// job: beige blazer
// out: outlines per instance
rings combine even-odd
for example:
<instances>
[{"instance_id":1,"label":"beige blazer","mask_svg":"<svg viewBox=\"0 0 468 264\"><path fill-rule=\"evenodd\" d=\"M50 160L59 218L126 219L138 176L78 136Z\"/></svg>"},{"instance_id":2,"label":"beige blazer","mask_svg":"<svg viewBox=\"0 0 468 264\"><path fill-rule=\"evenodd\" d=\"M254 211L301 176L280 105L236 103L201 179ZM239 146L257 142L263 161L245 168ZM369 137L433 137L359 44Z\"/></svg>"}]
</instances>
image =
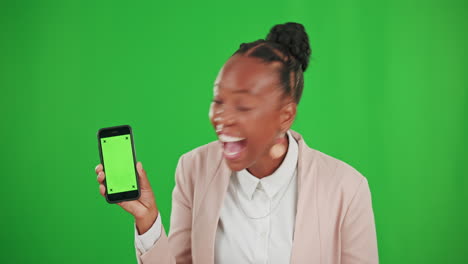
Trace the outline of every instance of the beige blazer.
<instances>
[{"instance_id":1,"label":"beige blazer","mask_svg":"<svg viewBox=\"0 0 468 264\"><path fill-rule=\"evenodd\" d=\"M377 241L370 192L367 180L351 166L339 160L308 147L300 134L291 130L293 137L297 140L299 148L297 173L298 177L298 199L291 259L290 263L332 263L355 264L378 263ZM232 172L223 159L221 143L214 141L181 155L176 170L175 177L176 183L172 196L172 209L170 231L168 238L163 227L160 238L151 249L143 254L135 246L137 259L139 264L174 263L188 263L209 264L214 262L215 237L220 211Z\"/></svg>"}]
</instances>

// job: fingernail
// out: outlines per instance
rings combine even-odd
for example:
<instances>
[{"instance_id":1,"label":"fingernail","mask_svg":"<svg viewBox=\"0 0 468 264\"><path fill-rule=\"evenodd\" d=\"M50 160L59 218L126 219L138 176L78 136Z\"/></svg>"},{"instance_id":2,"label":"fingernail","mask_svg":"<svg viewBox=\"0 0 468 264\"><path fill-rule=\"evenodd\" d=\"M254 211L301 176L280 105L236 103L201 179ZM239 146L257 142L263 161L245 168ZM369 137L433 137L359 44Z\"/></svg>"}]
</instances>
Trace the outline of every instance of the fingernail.
<instances>
[{"instance_id":1,"label":"fingernail","mask_svg":"<svg viewBox=\"0 0 468 264\"><path fill-rule=\"evenodd\" d=\"M141 162L138 162L137 165L137 169L142 170L143 167Z\"/></svg>"}]
</instances>

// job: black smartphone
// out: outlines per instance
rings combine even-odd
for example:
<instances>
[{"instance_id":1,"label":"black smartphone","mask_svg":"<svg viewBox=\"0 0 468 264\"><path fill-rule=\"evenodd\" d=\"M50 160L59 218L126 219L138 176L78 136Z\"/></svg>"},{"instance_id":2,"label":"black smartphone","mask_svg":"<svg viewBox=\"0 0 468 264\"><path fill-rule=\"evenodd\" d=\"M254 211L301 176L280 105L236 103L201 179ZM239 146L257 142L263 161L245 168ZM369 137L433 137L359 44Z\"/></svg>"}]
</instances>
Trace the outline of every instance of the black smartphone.
<instances>
[{"instance_id":1,"label":"black smartphone","mask_svg":"<svg viewBox=\"0 0 468 264\"><path fill-rule=\"evenodd\" d=\"M106 177L104 183L106 187L106 191L105 195L106 199L109 203L115 203L123 201L137 200L140 196L140 191L138 178L138 174L136 166L136 156L132 128L128 125L117 126L104 128L99 129L97 134L100 158Z\"/></svg>"}]
</instances>

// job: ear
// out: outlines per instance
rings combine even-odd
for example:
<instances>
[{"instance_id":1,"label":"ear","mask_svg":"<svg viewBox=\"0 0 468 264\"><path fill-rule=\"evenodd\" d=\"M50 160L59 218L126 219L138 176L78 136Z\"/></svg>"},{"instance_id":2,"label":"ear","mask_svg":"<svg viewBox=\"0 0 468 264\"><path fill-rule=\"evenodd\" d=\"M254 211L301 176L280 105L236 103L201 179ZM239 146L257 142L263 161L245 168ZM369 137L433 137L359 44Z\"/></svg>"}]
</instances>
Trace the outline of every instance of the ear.
<instances>
[{"instance_id":1,"label":"ear","mask_svg":"<svg viewBox=\"0 0 468 264\"><path fill-rule=\"evenodd\" d=\"M280 111L280 129L285 132L291 127L295 119L297 109L297 105L294 101L290 101L283 106Z\"/></svg>"}]
</instances>

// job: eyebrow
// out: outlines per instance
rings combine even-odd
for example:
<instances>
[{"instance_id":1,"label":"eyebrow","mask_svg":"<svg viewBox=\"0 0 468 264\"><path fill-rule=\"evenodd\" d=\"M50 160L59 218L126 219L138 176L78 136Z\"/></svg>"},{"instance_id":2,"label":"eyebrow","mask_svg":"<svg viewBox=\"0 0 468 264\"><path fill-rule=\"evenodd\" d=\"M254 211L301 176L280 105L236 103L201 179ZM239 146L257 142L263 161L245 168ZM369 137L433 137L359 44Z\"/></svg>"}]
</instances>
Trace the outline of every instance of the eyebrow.
<instances>
[{"instance_id":1,"label":"eyebrow","mask_svg":"<svg viewBox=\"0 0 468 264\"><path fill-rule=\"evenodd\" d=\"M242 95L242 93L254 95L255 94L252 94L249 90L245 89L239 89L241 90L236 90L232 91L232 93L237 94L241 93ZM220 87L219 83L215 83L214 86L214 87L218 87L218 88Z\"/></svg>"},{"instance_id":2,"label":"eyebrow","mask_svg":"<svg viewBox=\"0 0 468 264\"><path fill-rule=\"evenodd\" d=\"M238 90L232 92L234 93L245 93L250 94L250 91L248 90L242 89L244 90Z\"/></svg>"}]
</instances>

